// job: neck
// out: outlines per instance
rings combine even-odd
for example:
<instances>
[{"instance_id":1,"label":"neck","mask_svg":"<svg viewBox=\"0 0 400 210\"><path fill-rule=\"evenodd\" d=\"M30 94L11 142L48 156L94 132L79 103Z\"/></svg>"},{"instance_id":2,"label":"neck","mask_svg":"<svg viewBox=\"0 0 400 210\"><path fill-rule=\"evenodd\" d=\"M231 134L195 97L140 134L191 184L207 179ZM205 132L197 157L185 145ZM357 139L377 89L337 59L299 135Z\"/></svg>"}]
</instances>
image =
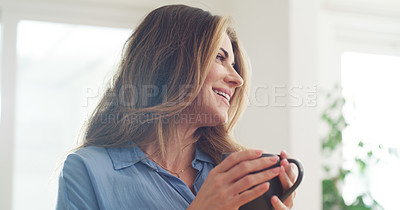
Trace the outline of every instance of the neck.
<instances>
[{"instance_id":1,"label":"neck","mask_svg":"<svg viewBox=\"0 0 400 210\"><path fill-rule=\"evenodd\" d=\"M172 171L179 171L190 165L194 157L195 149L195 140L193 137L195 130L196 132L197 127L189 126L189 124L178 124L174 133L174 135L168 137L169 142L165 147L165 157L163 158L156 154L159 148L158 142L153 142L147 145L142 146L141 149L154 161L166 168Z\"/></svg>"}]
</instances>

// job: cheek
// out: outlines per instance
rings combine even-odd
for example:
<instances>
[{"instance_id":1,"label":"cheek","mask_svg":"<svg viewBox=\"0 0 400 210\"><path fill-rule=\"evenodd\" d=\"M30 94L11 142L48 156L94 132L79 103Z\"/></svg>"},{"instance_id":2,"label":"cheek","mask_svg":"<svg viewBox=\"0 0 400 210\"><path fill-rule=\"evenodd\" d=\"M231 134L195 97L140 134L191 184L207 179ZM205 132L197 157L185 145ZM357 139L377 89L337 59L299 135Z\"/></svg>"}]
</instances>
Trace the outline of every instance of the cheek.
<instances>
[{"instance_id":1,"label":"cheek","mask_svg":"<svg viewBox=\"0 0 400 210\"><path fill-rule=\"evenodd\" d=\"M215 103L218 102L218 101L212 88L215 87L221 86L223 83L224 78L223 75L223 68L220 64L214 63L216 64L213 64L209 71L205 80L201 91L197 102L196 104L201 106L200 109L205 109L203 108L209 109L209 106L215 106Z\"/></svg>"},{"instance_id":2,"label":"cheek","mask_svg":"<svg viewBox=\"0 0 400 210\"><path fill-rule=\"evenodd\" d=\"M207 83L211 83L216 82L220 80L223 80L223 67L220 65L216 63L211 67L211 68L207 75L207 76L205 80L205 84Z\"/></svg>"}]
</instances>

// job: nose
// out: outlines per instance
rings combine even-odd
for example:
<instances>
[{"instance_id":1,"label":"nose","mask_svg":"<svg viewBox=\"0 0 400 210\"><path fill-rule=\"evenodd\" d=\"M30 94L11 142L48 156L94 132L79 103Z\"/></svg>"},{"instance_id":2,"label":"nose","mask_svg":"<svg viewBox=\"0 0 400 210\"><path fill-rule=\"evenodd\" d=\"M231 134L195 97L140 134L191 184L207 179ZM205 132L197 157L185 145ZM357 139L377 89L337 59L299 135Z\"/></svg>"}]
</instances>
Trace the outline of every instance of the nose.
<instances>
[{"instance_id":1,"label":"nose","mask_svg":"<svg viewBox=\"0 0 400 210\"><path fill-rule=\"evenodd\" d=\"M226 82L230 84L230 86L235 87L233 88L241 87L243 85L244 81L243 79L234 68L235 67L231 66L229 67L228 68L228 74L225 79Z\"/></svg>"}]
</instances>

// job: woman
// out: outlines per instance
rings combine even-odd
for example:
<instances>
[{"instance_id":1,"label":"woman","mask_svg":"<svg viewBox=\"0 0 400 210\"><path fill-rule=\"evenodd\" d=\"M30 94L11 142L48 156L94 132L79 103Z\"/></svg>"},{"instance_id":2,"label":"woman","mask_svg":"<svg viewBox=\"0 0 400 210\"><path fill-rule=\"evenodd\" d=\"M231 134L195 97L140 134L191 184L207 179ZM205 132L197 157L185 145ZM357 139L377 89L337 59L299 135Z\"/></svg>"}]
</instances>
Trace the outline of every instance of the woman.
<instances>
[{"instance_id":1,"label":"woman","mask_svg":"<svg viewBox=\"0 0 400 210\"><path fill-rule=\"evenodd\" d=\"M82 146L67 157L60 175L57 209L236 209L266 192L269 186L267 181L278 175L285 190L292 185L294 176L290 166L286 160L281 161L281 167L250 175L248 174L266 168L277 162L278 157L260 158L262 151L246 149L232 140L230 133L239 116L245 107L247 84L247 62L234 31L229 25L229 18L212 15L200 9L181 5L172 5L159 8L149 13L126 43L125 50L120 66L112 85L106 92L89 121ZM294 198L290 197L283 204L278 198L271 198L275 209L287 209L292 207ZM220 161L223 153L232 153L224 161ZM281 157L286 158L284 151Z\"/></svg>"}]
</instances>

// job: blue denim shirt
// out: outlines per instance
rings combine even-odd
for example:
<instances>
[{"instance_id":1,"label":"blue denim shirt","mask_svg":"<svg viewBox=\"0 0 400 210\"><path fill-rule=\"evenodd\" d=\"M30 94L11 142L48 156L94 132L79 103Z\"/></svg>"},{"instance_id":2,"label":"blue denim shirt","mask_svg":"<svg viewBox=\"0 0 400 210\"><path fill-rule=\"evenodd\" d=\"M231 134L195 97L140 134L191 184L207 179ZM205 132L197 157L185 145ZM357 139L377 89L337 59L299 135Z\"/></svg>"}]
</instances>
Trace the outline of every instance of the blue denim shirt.
<instances>
[{"instance_id":1,"label":"blue denim shirt","mask_svg":"<svg viewBox=\"0 0 400 210\"><path fill-rule=\"evenodd\" d=\"M119 210L131 209L186 209L193 200L195 196L186 184L178 178L172 175L152 161L136 146L120 148L106 148L90 146L78 150L68 156L64 164L59 177L59 185L57 202L56 207L57 210L77 209L81 210L91 209ZM215 165L211 158L196 147L195 157L192 163L193 168L198 171L193 185L196 195L210 171Z\"/></svg>"}]
</instances>

